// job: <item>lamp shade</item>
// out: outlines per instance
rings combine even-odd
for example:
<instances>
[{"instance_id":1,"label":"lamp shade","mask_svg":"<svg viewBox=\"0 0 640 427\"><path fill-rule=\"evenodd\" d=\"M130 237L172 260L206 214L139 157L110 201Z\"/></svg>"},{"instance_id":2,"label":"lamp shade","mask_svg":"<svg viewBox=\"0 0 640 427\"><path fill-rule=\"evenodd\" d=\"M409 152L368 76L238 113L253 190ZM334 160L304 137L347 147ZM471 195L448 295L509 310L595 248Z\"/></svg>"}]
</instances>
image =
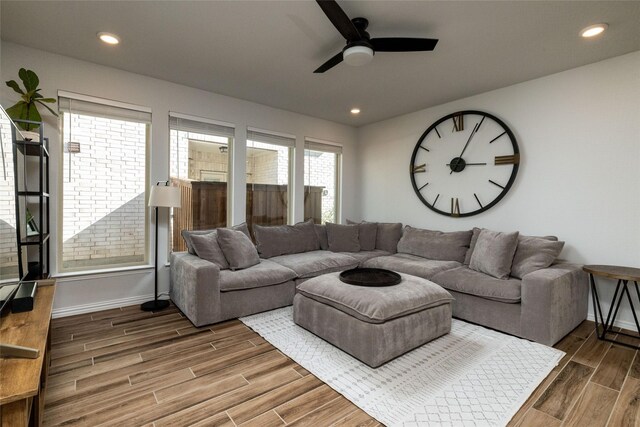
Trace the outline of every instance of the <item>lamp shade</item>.
<instances>
[{"instance_id":1,"label":"lamp shade","mask_svg":"<svg viewBox=\"0 0 640 427\"><path fill-rule=\"evenodd\" d=\"M180 189L177 187L161 185L155 185L151 187L148 205L152 207L172 207L177 208L181 207Z\"/></svg>"}]
</instances>

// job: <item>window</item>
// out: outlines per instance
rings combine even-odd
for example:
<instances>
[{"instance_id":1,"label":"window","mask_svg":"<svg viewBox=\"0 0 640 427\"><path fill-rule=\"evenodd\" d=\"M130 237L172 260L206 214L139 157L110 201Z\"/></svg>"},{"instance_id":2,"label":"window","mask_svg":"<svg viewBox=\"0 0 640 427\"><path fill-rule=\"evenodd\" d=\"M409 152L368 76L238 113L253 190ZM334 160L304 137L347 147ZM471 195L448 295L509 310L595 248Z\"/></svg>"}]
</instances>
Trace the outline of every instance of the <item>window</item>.
<instances>
[{"instance_id":1,"label":"window","mask_svg":"<svg viewBox=\"0 0 640 427\"><path fill-rule=\"evenodd\" d=\"M231 188L229 184L231 152L235 130L233 126L205 119L189 117L176 113L170 113L170 179L173 185L181 187L182 208L172 210L170 224L172 251L183 251L187 249L180 234L181 230L201 230L227 226L230 216L229 192Z\"/></svg>"},{"instance_id":2,"label":"window","mask_svg":"<svg viewBox=\"0 0 640 427\"><path fill-rule=\"evenodd\" d=\"M82 271L148 264L147 248L148 230L146 199L147 175L147 150L150 132L151 114L134 106L126 106L108 101L101 103L61 96L59 102L62 113L63 133L62 213L60 250L61 256L58 260L59 271Z\"/></svg>"},{"instance_id":3,"label":"window","mask_svg":"<svg viewBox=\"0 0 640 427\"><path fill-rule=\"evenodd\" d=\"M304 164L304 183L305 187L304 220L312 218L314 223L321 224L328 222L337 222L339 217L340 176L339 171L342 150L341 146L314 141L306 139L305 143Z\"/></svg>"},{"instance_id":4,"label":"window","mask_svg":"<svg viewBox=\"0 0 640 427\"><path fill-rule=\"evenodd\" d=\"M12 134L12 124L8 116L6 116L4 110L0 109L0 285L4 282L15 282L19 279L18 262L18 254L16 236L15 186L14 173Z\"/></svg>"},{"instance_id":5,"label":"window","mask_svg":"<svg viewBox=\"0 0 640 427\"><path fill-rule=\"evenodd\" d=\"M247 189L246 222L251 230L252 224L267 225L279 225L288 223L290 217L291 195L291 161L295 144L295 137L291 136L278 135L248 128L247 135Z\"/></svg>"}]
</instances>

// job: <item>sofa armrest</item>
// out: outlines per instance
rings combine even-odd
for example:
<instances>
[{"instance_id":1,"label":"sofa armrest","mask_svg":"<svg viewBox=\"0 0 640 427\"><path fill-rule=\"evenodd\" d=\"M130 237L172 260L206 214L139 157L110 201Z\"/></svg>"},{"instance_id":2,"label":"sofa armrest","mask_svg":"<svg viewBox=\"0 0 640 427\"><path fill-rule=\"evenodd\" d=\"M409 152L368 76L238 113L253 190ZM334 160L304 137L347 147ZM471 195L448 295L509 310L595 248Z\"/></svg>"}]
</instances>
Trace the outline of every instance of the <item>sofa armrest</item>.
<instances>
[{"instance_id":1,"label":"sofa armrest","mask_svg":"<svg viewBox=\"0 0 640 427\"><path fill-rule=\"evenodd\" d=\"M171 253L170 262L170 297L177 307L192 321L195 326L200 326L216 322L220 314L220 289L219 284L220 270L218 266L208 261L186 252Z\"/></svg>"},{"instance_id":2,"label":"sofa armrest","mask_svg":"<svg viewBox=\"0 0 640 427\"><path fill-rule=\"evenodd\" d=\"M522 308L521 325L522 335L526 338L548 345L553 345L581 323L587 317L589 289L587 275L582 269L581 265L565 263L559 263L548 268L539 270L525 275L522 281L521 296Z\"/></svg>"}]
</instances>

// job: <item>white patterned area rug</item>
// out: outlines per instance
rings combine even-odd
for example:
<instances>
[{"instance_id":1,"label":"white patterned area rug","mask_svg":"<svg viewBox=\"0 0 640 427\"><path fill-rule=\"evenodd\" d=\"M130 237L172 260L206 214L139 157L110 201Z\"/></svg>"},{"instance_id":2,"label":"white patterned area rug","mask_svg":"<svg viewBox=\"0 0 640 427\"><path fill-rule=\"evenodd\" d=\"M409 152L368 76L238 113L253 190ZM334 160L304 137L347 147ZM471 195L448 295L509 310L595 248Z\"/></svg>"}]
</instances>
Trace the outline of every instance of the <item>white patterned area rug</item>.
<instances>
[{"instance_id":1,"label":"white patterned area rug","mask_svg":"<svg viewBox=\"0 0 640 427\"><path fill-rule=\"evenodd\" d=\"M295 324L292 317L292 306L239 319L281 351L377 420L388 426L505 426L528 397L557 364L565 353L558 350L454 319L451 332L375 369L368 366Z\"/></svg>"}]
</instances>

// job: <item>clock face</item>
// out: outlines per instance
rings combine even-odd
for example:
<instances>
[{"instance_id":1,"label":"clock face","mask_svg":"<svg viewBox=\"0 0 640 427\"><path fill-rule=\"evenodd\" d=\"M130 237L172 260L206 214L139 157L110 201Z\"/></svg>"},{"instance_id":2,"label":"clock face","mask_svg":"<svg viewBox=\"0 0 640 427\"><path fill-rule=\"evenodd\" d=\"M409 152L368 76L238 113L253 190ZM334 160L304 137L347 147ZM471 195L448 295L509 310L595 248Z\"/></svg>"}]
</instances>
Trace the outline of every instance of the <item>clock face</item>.
<instances>
[{"instance_id":1,"label":"clock face","mask_svg":"<svg viewBox=\"0 0 640 427\"><path fill-rule=\"evenodd\" d=\"M410 166L410 175L414 190L421 201L432 210L443 215L458 217L470 216L483 212L498 203L510 189L515 179L520 161L519 149L513 133L501 120L490 114L478 111L461 111L446 116L438 120L425 131L414 148Z\"/></svg>"}]
</instances>

